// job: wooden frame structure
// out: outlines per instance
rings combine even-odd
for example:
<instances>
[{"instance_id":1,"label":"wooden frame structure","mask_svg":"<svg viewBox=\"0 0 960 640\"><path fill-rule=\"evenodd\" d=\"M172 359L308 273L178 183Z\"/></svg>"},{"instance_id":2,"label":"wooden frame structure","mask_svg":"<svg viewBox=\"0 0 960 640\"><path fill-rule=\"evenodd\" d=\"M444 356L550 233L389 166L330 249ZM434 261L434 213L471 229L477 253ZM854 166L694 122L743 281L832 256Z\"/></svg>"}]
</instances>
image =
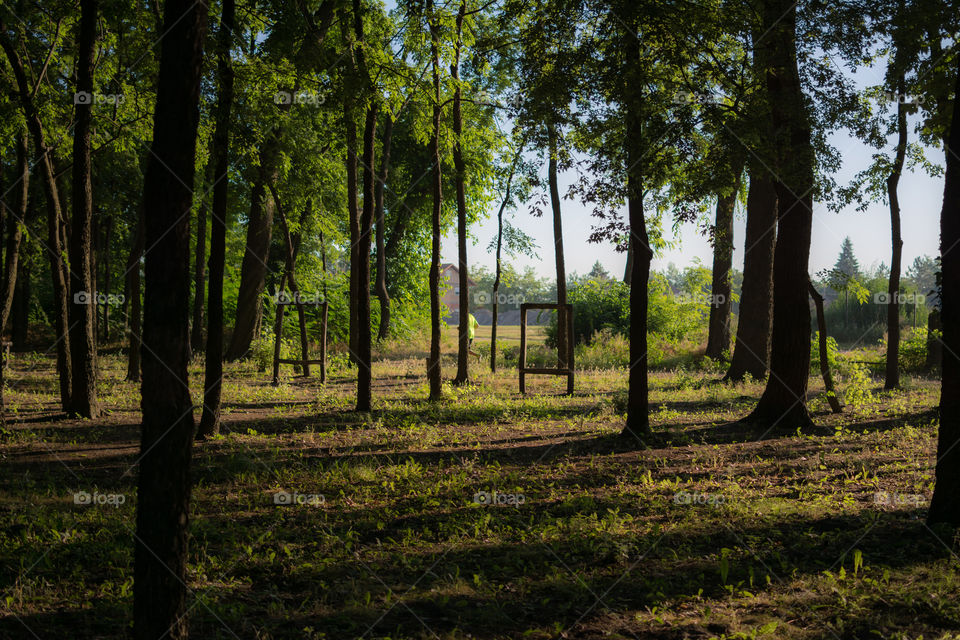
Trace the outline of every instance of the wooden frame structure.
<instances>
[{"instance_id":1,"label":"wooden frame structure","mask_svg":"<svg viewBox=\"0 0 960 640\"><path fill-rule=\"evenodd\" d=\"M327 336L328 304L326 300L322 302L305 302L295 295L294 300L285 300L281 299L276 302L277 309L276 313L273 376L272 384L276 386L279 382L279 370L281 364L300 365L305 377L310 377L309 364L320 364L320 382L325 384L326 376L326 350ZM305 324L300 324L301 354L301 359L288 359L280 358L282 330L287 306L297 306L298 312L302 312L304 306L322 306L320 347L321 351L320 359L310 359L307 347L308 343Z\"/></svg>"},{"instance_id":2,"label":"wooden frame structure","mask_svg":"<svg viewBox=\"0 0 960 640\"><path fill-rule=\"evenodd\" d=\"M522 303L520 320L521 334L519 360L519 390L521 394L525 394L525 374L556 375L567 375L567 394L572 396L574 388L574 342L573 319L573 304L543 303ZM567 325L567 356L565 360L567 365L565 368L536 368L526 367L526 344L527 312L534 309L543 310L556 310L558 315L562 313L566 315Z\"/></svg>"}]
</instances>

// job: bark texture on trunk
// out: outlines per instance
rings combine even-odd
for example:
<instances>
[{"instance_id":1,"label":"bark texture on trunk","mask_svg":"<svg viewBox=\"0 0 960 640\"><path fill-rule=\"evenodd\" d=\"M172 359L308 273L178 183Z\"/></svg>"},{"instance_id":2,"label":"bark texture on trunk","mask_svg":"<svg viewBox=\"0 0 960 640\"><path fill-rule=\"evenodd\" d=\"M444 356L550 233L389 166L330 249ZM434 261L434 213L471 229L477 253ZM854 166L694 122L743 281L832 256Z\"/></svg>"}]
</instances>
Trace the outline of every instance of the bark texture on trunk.
<instances>
[{"instance_id":1,"label":"bark texture on trunk","mask_svg":"<svg viewBox=\"0 0 960 640\"><path fill-rule=\"evenodd\" d=\"M712 282L708 328L708 340L705 355L715 360L722 360L726 355L730 347L731 335L730 327L732 298L732 285L731 272L733 256L734 228L734 213L741 180L742 166L737 166L734 170L732 192L718 197L714 231Z\"/></svg>"},{"instance_id":2,"label":"bark texture on trunk","mask_svg":"<svg viewBox=\"0 0 960 640\"><path fill-rule=\"evenodd\" d=\"M72 177L73 197L73 218L70 242L70 287L72 298L69 310L72 380L69 413L78 417L97 418L100 413L96 392L97 374L97 347L95 331L98 298L92 260L93 235L92 230L93 214L91 148L92 100L75 101ZM77 93L92 96L98 13L98 0L81 0L77 64Z\"/></svg>"},{"instance_id":3,"label":"bark texture on trunk","mask_svg":"<svg viewBox=\"0 0 960 640\"><path fill-rule=\"evenodd\" d=\"M454 52L454 61L451 67L451 74L454 85L453 108L453 154L457 211L458 267L459 282L458 341L457 373L454 379L454 384L465 384L469 378L469 316L470 312L469 289L469 271L467 247L467 216L465 192L465 180L466 168L462 150L462 88L460 84L460 60L463 43L462 38L463 23L467 4L462 0L456 18L456 38Z\"/></svg>"},{"instance_id":4,"label":"bark texture on trunk","mask_svg":"<svg viewBox=\"0 0 960 640\"><path fill-rule=\"evenodd\" d=\"M146 252L141 401L143 414L134 553L134 597L133 636L138 640L155 640L162 637L180 640L187 639L186 572L191 483L190 470L194 423L187 371L189 356L190 271L189 213L192 208L192 192L199 111L198 106L207 5L189 0L167 0L164 9L164 36L161 47L151 155L145 177L144 192Z\"/></svg>"},{"instance_id":5,"label":"bark texture on trunk","mask_svg":"<svg viewBox=\"0 0 960 640\"><path fill-rule=\"evenodd\" d=\"M761 44L769 63L766 82L778 157L776 188L778 200L778 229L774 260L774 307L770 371L765 390L749 420L761 428L777 427L790 431L812 424L805 404L808 385L811 331L807 283L812 220L812 193L814 185L814 157L808 113L799 78L796 41L797 6L787 0L767 0L763 8L764 25L770 32Z\"/></svg>"},{"instance_id":6,"label":"bark texture on trunk","mask_svg":"<svg viewBox=\"0 0 960 640\"><path fill-rule=\"evenodd\" d=\"M904 164L908 140L907 117L907 106L903 100L898 100L897 115L897 124L898 138L892 170L887 180L887 188L891 221L892 255L888 286L887 331L888 336L887 345L884 390L890 390L900 387L899 367L900 321L899 289L901 272L903 243L901 229L900 208L898 194L898 187ZM897 85L898 96L905 94L905 78L901 72Z\"/></svg>"},{"instance_id":7,"label":"bark texture on trunk","mask_svg":"<svg viewBox=\"0 0 960 640\"><path fill-rule=\"evenodd\" d=\"M235 326L225 358L231 361L246 357L249 353L251 344L256 337L262 306L261 296L265 285L272 234L275 205L268 192L268 185L274 183L278 176L278 160L282 131L280 127L275 127L261 145L257 173L252 189L245 250L241 265L241 274L238 295Z\"/></svg>"},{"instance_id":8,"label":"bark texture on trunk","mask_svg":"<svg viewBox=\"0 0 960 640\"><path fill-rule=\"evenodd\" d=\"M558 183L558 137L557 126L553 123L548 123L548 181L553 219L554 244L557 291L557 303L566 305L567 299L567 287L565 271L565 260L563 242L563 230L561 206ZM557 334L558 360L560 368L566 367L567 340L569 333L566 315L557 311Z\"/></svg>"},{"instance_id":9,"label":"bark texture on trunk","mask_svg":"<svg viewBox=\"0 0 960 640\"><path fill-rule=\"evenodd\" d=\"M754 166L751 171L747 203L747 215L745 235L744 271L739 310L736 339L731 365L725 378L735 382L742 381L747 374L756 380L761 380L766 376L769 365L770 343L773 309L773 262L777 231L777 196L774 184L762 168Z\"/></svg>"},{"instance_id":10,"label":"bark texture on trunk","mask_svg":"<svg viewBox=\"0 0 960 640\"><path fill-rule=\"evenodd\" d=\"M198 437L207 437L219 433L221 421L224 316L223 307L223 291L225 264L229 153L229 134L234 88L234 74L230 50L232 45L235 26L235 0L223 0L221 21L217 37L217 75L218 91L211 162L213 166L213 194L211 214L208 297L207 308L207 335L205 357L203 409L198 430Z\"/></svg>"},{"instance_id":11,"label":"bark texture on trunk","mask_svg":"<svg viewBox=\"0 0 960 640\"><path fill-rule=\"evenodd\" d=\"M928 514L928 522L960 526L960 422L960 158L960 63L958 56L955 95L946 156L946 175L943 206L941 214L942 298L941 320L943 329L942 344L940 419L937 454L935 489Z\"/></svg>"},{"instance_id":12,"label":"bark texture on trunk","mask_svg":"<svg viewBox=\"0 0 960 640\"><path fill-rule=\"evenodd\" d=\"M644 102L642 93L644 85L639 39L627 36L626 41L627 62L626 87L626 140L627 182L629 225L634 254L630 293L630 358L628 384L627 417L623 433L637 439L641 439L650 434L648 406L647 333L648 284L652 253L646 228L643 198L644 161L646 142L642 126Z\"/></svg>"},{"instance_id":13,"label":"bark texture on trunk","mask_svg":"<svg viewBox=\"0 0 960 640\"><path fill-rule=\"evenodd\" d=\"M430 154L434 163L432 168L431 257L429 276L431 319L431 328L430 351L427 364L427 369L430 391L429 396L431 400L439 400L442 395L441 366L440 355L441 328L439 288L440 282L440 258L442 191L442 171L439 147L441 107L440 100L439 56L440 35L439 20L434 14L433 0L426 0L426 12L431 40L431 55L433 96L432 115L432 130L430 144Z\"/></svg>"},{"instance_id":14,"label":"bark texture on trunk","mask_svg":"<svg viewBox=\"0 0 960 640\"><path fill-rule=\"evenodd\" d=\"M206 175L206 181L201 186L202 200L197 212L196 229L196 240L194 254L194 295L191 328L191 351L195 354L203 351L203 327L205 283L206 273L205 267L206 249L206 234L208 207L207 191L210 187L214 172L212 156L208 161Z\"/></svg>"},{"instance_id":15,"label":"bark texture on trunk","mask_svg":"<svg viewBox=\"0 0 960 640\"><path fill-rule=\"evenodd\" d=\"M385 118L384 127L381 143L381 156L379 177L375 186L376 250L376 275L375 290L380 306L380 317L377 340L383 342L389 335L391 302L387 286L385 242L385 213L384 192L390 165L390 155L394 122L392 116L388 113Z\"/></svg>"}]
</instances>

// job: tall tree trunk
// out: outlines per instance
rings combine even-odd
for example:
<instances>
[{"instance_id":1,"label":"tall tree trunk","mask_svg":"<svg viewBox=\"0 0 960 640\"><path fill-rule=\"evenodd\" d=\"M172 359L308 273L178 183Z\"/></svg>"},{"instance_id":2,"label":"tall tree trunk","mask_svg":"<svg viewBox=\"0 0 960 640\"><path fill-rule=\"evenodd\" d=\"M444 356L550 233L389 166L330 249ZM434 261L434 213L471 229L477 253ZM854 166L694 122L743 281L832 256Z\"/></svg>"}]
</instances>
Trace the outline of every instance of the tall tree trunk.
<instances>
[{"instance_id":1,"label":"tall tree trunk","mask_svg":"<svg viewBox=\"0 0 960 640\"><path fill-rule=\"evenodd\" d=\"M346 151L345 160L347 191L347 210L350 247L349 258L350 262L349 283L349 326L348 347L349 359L353 362L357 361L359 323L357 311L359 294L358 271L359 256L357 251L360 233L360 215L358 197L358 167L355 110L355 97L358 92L358 75L356 69L356 46L350 42L347 28L343 28L343 45L349 52L345 57L343 104L343 119Z\"/></svg>"},{"instance_id":2,"label":"tall tree trunk","mask_svg":"<svg viewBox=\"0 0 960 640\"><path fill-rule=\"evenodd\" d=\"M648 406L647 333L648 284L652 253L646 228L643 200L644 159L646 143L642 126L643 118L643 70L641 66L639 40L628 35L625 42L627 71L625 75L626 121L625 143L626 149L629 228L634 249L634 258L630 292L630 362L628 378L627 418L623 434L640 439L650 434Z\"/></svg>"},{"instance_id":3,"label":"tall tree trunk","mask_svg":"<svg viewBox=\"0 0 960 640\"><path fill-rule=\"evenodd\" d=\"M208 201L207 197L204 195L197 213L196 230L196 239L194 255L194 296L191 329L191 349L193 353L198 353L203 350L203 316L205 285L206 234ZM205 194L210 187L214 171L212 158L207 161L206 181L202 186L201 193Z\"/></svg>"},{"instance_id":4,"label":"tall tree trunk","mask_svg":"<svg viewBox=\"0 0 960 640\"><path fill-rule=\"evenodd\" d=\"M960 65L960 57L957 57L957 73L954 102L946 154L946 177L941 218L941 257L942 287L941 291L942 347L940 418L936 471L936 483L928 514L928 523L947 523L955 527L960 525L960 406L960 249L960 154Z\"/></svg>"},{"instance_id":5,"label":"tall tree trunk","mask_svg":"<svg viewBox=\"0 0 960 640\"><path fill-rule=\"evenodd\" d=\"M278 160L282 131L281 127L274 127L261 144L256 178L252 187L249 220L247 229L246 246L241 265L241 273L234 330L225 358L231 361L247 357L253 339L258 337L257 330L262 309L261 295L264 289L271 242L275 204L268 193L268 185L274 183L278 176Z\"/></svg>"},{"instance_id":6,"label":"tall tree trunk","mask_svg":"<svg viewBox=\"0 0 960 640\"><path fill-rule=\"evenodd\" d=\"M902 71L897 82L897 95L901 97L898 101L897 114L897 123L898 139L893 166L887 180L887 188L891 220L892 255L888 286L887 329L887 346L884 390L890 390L900 387L899 368L900 321L899 286L900 282L903 242L901 232L900 208L898 196L898 187L904 164L908 140L907 117L907 107L902 97L905 91L905 79Z\"/></svg>"},{"instance_id":7,"label":"tall tree trunk","mask_svg":"<svg viewBox=\"0 0 960 640\"><path fill-rule=\"evenodd\" d=\"M807 287L812 218L812 193L814 185L814 159L808 113L800 82L797 61L796 32L796 5L788 0L767 0L763 8L764 27L770 31L762 45L770 62L766 82L774 132L774 143L779 153L776 187L778 199L778 229L774 261L774 306L770 375L764 392L749 420L762 427L792 430L812 424L806 406L806 396L809 374L810 342L810 319Z\"/></svg>"},{"instance_id":8,"label":"tall tree trunk","mask_svg":"<svg viewBox=\"0 0 960 640\"><path fill-rule=\"evenodd\" d=\"M376 128L379 106L367 65L364 49L363 17L361 7L361 0L353 0L354 31L356 38L356 61L362 93L366 98L367 109L363 133L363 207L358 223L358 240L356 244L357 312L358 325L356 354L358 370L356 412L369 412L371 408L371 386L372 382L370 264L371 237L375 205L375 158Z\"/></svg>"},{"instance_id":9,"label":"tall tree trunk","mask_svg":"<svg viewBox=\"0 0 960 640\"><path fill-rule=\"evenodd\" d=\"M491 358L491 372L496 373L497 341L498 316L499 308L499 292L501 283L502 267L502 257L504 218L505 210L510 201L512 182L517 165L520 160L522 149L522 144L512 163L506 184L505 193L497 214L498 228L497 236L495 277L492 294Z\"/></svg>"},{"instance_id":10,"label":"tall tree trunk","mask_svg":"<svg viewBox=\"0 0 960 640\"><path fill-rule=\"evenodd\" d=\"M375 160L376 125L378 108L375 98L371 95L371 103L367 110L364 132L363 161L363 206L360 220L359 241L357 246L358 268L358 302L357 306L358 326L358 343L357 347L358 373L356 412L367 412L371 410L371 388L372 382L370 260L371 239L374 208L374 186L376 177L373 169ZM359 4L359 0L355 0L355 5Z\"/></svg>"},{"instance_id":11,"label":"tall tree trunk","mask_svg":"<svg viewBox=\"0 0 960 640\"><path fill-rule=\"evenodd\" d=\"M133 632L136 640L153 640L162 637L180 640L187 639L186 572L191 484L190 469L194 422L187 370L189 355L190 269L189 213L191 209L199 110L198 106L207 5L190 0L167 0L164 7L164 35L161 48L151 156L145 177L144 194L147 250L145 265L142 406L143 416L135 540Z\"/></svg>"},{"instance_id":12,"label":"tall tree trunk","mask_svg":"<svg viewBox=\"0 0 960 640\"><path fill-rule=\"evenodd\" d=\"M731 193L718 196L713 242L713 259L712 282L708 328L708 340L705 355L715 360L722 360L729 349L731 337L730 322L732 295L731 276L734 236L734 213L741 180L742 163L736 162L733 177L733 189Z\"/></svg>"},{"instance_id":13,"label":"tall tree trunk","mask_svg":"<svg viewBox=\"0 0 960 640\"><path fill-rule=\"evenodd\" d=\"M558 183L558 135L556 125L551 122L548 126L548 179L553 220L557 297L557 302L562 305L567 303L567 295L563 241L561 206ZM557 333L558 361L561 368L566 366L567 341L569 333L566 314L558 310L557 315Z\"/></svg>"},{"instance_id":14,"label":"tall tree trunk","mask_svg":"<svg viewBox=\"0 0 960 640\"><path fill-rule=\"evenodd\" d=\"M392 115L387 113L384 124L384 129L381 142L381 153L380 174L375 186L376 250L376 274L375 291L379 301L380 309L380 317L377 340L382 341L388 337L390 324L390 299L387 287L385 244L385 216L384 191L388 175L390 163L390 154L394 121Z\"/></svg>"},{"instance_id":15,"label":"tall tree trunk","mask_svg":"<svg viewBox=\"0 0 960 640\"><path fill-rule=\"evenodd\" d=\"M230 51L232 46L235 24L235 0L223 0L221 21L217 36L217 100L211 162L214 166L209 265L209 275L207 317L207 335L205 357L203 410L198 431L198 437L207 437L219 433L221 420L223 363L223 334L224 330L223 291L225 264L230 128L231 113L234 93L234 73Z\"/></svg>"},{"instance_id":16,"label":"tall tree trunk","mask_svg":"<svg viewBox=\"0 0 960 640\"><path fill-rule=\"evenodd\" d=\"M441 336L439 288L440 284L440 256L442 193L442 170L439 146L441 110L440 98L439 49L440 32L438 19L434 14L433 0L426 0L426 11L431 39L432 77L433 88L432 127L430 146L430 154L434 164L432 170L431 261L429 275L431 319L431 330L430 353L427 366L431 400L439 400L442 395L440 342Z\"/></svg>"},{"instance_id":17,"label":"tall tree trunk","mask_svg":"<svg viewBox=\"0 0 960 640\"><path fill-rule=\"evenodd\" d=\"M469 292L469 270L467 248L467 215L465 195L465 164L462 151L462 88L460 82L460 58L463 44L462 39L462 29L466 8L466 0L461 0L456 19L456 31L454 53L454 61L450 68L454 88L453 103L453 158L455 170L455 185L457 208L457 224L459 279L458 346L457 373L453 381L455 385L465 384L469 378L469 317L470 313Z\"/></svg>"},{"instance_id":18,"label":"tall tree trunk","mask_svg":"<svg viewBox=\"0 0 960 640\"><path fill-rule=\"evenodd\" d=\"M70 249L70 288L74 298L69 308L71 354L73 382L69 412L76 416L96 419L100 412L96 394L97 368L96 364L97 348L95 332L97 304L95 273L92 263L92 227L93 217L91 159L91 131L92 111L91 100L81 102L76 100L73 145L72 184L73 190L73 216ZM97 0L80 0L81 8L77 65L77 91L92 94L98 11Z\"/></svg>"},{"instance_id":19,"label":"tall tree trunk","mask_svg":"<svg viewBox=\"0 0 960 640\"><path fill-rule=\"evenodd\" d=\"M22 133L16 139L17 182L14 183L16 188L16 201L14 210L8 214L5 197L0 206L0 229L7 228L8 234L4 267L4 279L2 289L0 289L0 335L7 323L13 302L16 285L23 226L27 217L29 194L29 181L30 175L28 142L26 134ZM5 422L4 413L5 406L3 394L4 384L4 368L0 362L0 423ZM5 187L0 180L0 188Z\"/></svg>"},{"instance_id":20,"label":"tall tree trunk","mask_svg":"<svg viewBox=\"0 0 960 640\"><path fill-rule=\"evenodd\" d=\"M739 383L748 374L756 380L764 379L769 365L770 342L773 308L773 262L776 239L777 211L777 196L775 186L763 169L755 164L751 168L747 204L747 215L745 235L744 271L739 310L736 340L732 360L726 379Z\"/></svg>"},{"instance_id":21,"label":"tall tree trunk","mask_svg":"<svg viewBox=\"0 0 960 640\"><path fill-rule=\"evenodd\" d=\"M47 205L48 252L54 298L54 321L57 337L56 346L61 406L65 412L71 408L70 397L72 387L70 338L68 332L68 284L64 269L62 231L63 218L59 192L50 151L45 142L44 131L33 97L33 93L28 83L22 61L13 44L7 36L8 30L7 24L0 17L0 46L4 51L16 81L20 101L35 152L35 165L39 166L41 180Z\"/></svg>"}]
</instances>

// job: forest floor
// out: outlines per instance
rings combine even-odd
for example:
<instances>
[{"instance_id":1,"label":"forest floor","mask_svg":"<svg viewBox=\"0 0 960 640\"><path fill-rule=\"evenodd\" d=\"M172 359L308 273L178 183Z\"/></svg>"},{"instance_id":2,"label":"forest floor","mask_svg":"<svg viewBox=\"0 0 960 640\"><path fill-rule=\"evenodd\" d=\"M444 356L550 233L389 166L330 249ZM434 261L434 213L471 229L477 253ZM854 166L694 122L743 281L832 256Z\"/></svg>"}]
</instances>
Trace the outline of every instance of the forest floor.
<instances>
[{"instance_id":1,"label":"forest floor","mask_svg":"<svg viewBox=\"0 0 960 640\"><path fill-rule=\"evenodd\" d=\"M736 422L750 411L762 389L758 383L727 387L715 373L651 372L651 420L655 436L645 445L618 436L624 421L626 370L578 372L575 396L563 396L561 377L530 377L527 397L518 395L516 370L493 374L474 365L474 384L445 390L445 401L429 404L421 358L375 364L374 413L353 413L354 376L350 369L334 367L327 384L289 374L277 388L249 363L226 367L224 433L195 447L188 595L191 632L194 638L655 638L952 638L960 629L960 567L949 532L927 528L923 520L932 488L939 386L932 380L909 378L903 391L884 393L876 382L840 415L830 415L816 377L811 379L810 406L818 426L809 432L753 431ZM7 420L0 443L0 638L127 638L130 624L138 442L139 385L123 381L123 363L104 355L100 392L108 415L93 421L68 420L58 413L52 358L15 356L7 375ZM200 401L202 366L190 368L196 403Z\"/></svg>"}]
</instances>

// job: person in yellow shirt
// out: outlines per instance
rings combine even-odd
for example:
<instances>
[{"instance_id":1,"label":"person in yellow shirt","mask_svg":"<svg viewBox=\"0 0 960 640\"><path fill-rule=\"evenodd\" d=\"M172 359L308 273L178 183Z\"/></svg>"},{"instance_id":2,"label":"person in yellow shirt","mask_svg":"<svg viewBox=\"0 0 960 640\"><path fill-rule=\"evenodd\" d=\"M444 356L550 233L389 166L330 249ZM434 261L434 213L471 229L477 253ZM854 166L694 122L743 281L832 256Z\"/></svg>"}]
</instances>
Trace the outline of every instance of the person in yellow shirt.
<instances>
[{"instance_id":1,"label":"person in yellow shirt","mask_svg":"<svg viewBox=\"0 0 960 640\"><path fill-rule=\"evenodd\" d=\"M471 349L475 336L475 329L480 325L472 313L468 314L468 315L468 353L476 357L478 362L480 361L480 354Z\"/></svg>"}]
</instances>

